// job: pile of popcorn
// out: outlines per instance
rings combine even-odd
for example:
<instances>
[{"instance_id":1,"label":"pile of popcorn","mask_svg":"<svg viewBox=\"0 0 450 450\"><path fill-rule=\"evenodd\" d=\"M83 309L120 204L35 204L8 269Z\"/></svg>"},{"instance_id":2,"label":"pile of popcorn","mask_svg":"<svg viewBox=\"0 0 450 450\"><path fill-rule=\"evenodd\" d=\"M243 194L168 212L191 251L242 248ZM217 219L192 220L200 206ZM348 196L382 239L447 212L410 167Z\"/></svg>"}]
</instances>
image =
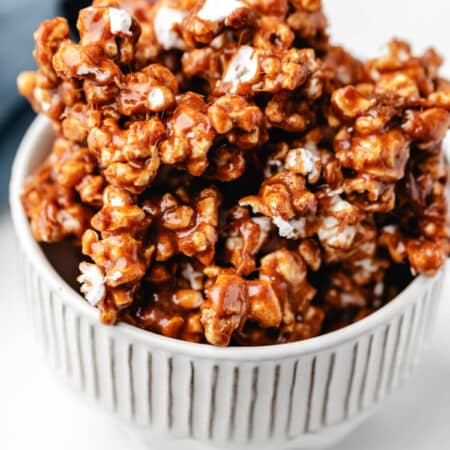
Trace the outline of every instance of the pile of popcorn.
<instances>
[{"instance_id":1,"label":"pile of popcorn","mask_svg":"<svg viewBox=\"0 0 450 450\"><path fill-rule=\"evenodd\" d=\"M442 144L450 124L450 83L437 75L442 60L433 49L415 57L406 42L392 40L383 56L363 63L330 41L320 0L203 0L95 0L92 6L80 11L77 26L80 41L73 41L65 18L44 21L35 33L37 71L18 76L19 92L27 97L35 110L51 118L56 136L51 154L26 185L22 199L35 239L49 244L70 238L81 249L78 282L87 301L99 309L101 322L110 325L122 320L144 329L193 342L207 342L218 346L276 344L311 338L363 318L389 301L418 273L433 275L444 263L450 251L446 191L448 172Z\"/></svg>"}]
</instances>

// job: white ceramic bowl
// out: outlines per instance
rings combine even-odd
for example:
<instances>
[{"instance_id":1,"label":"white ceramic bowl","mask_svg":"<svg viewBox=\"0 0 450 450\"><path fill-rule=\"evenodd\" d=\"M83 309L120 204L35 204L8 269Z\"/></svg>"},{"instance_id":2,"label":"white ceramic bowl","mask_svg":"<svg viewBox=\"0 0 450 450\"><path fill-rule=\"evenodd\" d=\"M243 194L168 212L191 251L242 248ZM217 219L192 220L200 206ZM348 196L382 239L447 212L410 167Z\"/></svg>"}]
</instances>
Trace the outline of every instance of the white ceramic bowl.
<instances>
[{"instance_id":1,"label":"white ceramic bowl","mask_svg":"<svg viewBox=\"0 0 450 450\"><path fill-rule=\"evenodd\" d=\"M236 348L219 348L171 339L123 324L113 327L102 326L98 321L98 313L55 270L49 259L62 272L71 266L69 248L59 247L48 257L33 238L19 199L25 179L50 151L53 135L51 126L45 117L37 117L25 136L15 159L10 189L12 214L20 248L26 296L38 337L56 368L84 393L130 423L133 429L157 449L210 448L305 449L330 447L353 429L405 380L419 360L434 324L444 278L443 269L433 278L419 276L393 301L367 318L340 330L306 341L270 347Z\"/></svg>"}]
</instances>

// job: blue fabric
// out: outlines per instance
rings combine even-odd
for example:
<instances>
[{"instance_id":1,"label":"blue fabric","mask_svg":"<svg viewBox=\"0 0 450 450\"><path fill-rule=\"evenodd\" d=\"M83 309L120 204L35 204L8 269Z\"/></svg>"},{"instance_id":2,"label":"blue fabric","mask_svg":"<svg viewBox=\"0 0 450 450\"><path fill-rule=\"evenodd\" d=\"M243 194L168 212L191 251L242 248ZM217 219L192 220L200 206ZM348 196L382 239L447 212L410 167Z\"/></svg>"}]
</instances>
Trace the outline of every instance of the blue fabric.
<instances>
[{"instance_id":1,"label":"blue fabric","mask_svg":"<svg viewBox=\"0 0 450 450\"><path fill-rule=\"evenodd\" d=\"M4 212L8 207L8 187L10 176L10 171L14 156L21 139L27 128L33 119L35 115L30 108L27 107L16 113L14 117L10 122L5 124L3 131L0 136L0 214Z\"/></svg>"},{"instance_id":2,"label":"blue fabric","mask_svg":"<svg viewBox=\"0 0 450 450\"><path fill-rule=\"evenodd\" d=\"M23 70L33 70L35 66L32 56L32 51L34 46L33 33L41 21L47 18L53 17L59 13L56 0L0 0L0 210L4 209L7 204L7 188L12 160L18 145L23 134L33 117L30 109L25 100L20 97L16 88L16 75Z\"/></svg>"}]
</instances>

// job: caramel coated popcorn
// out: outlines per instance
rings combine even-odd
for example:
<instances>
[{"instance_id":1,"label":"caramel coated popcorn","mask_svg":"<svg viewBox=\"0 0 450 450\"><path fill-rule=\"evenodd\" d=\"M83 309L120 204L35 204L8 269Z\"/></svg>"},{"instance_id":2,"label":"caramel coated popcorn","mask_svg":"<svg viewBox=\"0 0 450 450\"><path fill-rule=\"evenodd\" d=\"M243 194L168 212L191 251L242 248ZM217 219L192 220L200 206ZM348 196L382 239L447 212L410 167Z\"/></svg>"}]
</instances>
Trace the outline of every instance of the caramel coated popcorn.
<instances>
[{"instance_id":1,"label":"caramel coated popcorn","mask_svg":"<svg viewBox=\"0 0 450 450\"><path fill-rule=\"evenodd\" d=\"M17 87L37 111L50 117L57 136L49 157L28 182L21 198L36 241L52 243L70 238L81 251L78 281L85 300L99 309L101 321L107 325L122 321L165 336L221 346L278 344L310 338L364 318L397 295L416 274L433 275L443 265L450 252L448 203L448 169L442 145L450 124L450 83L439 76L440 56L432 49L417 57L405 41L392 40L383 56L364 62L330 42L321 0L160 0L153 3L143 0L94 0L93 5L80 11L78 22L79 42L71 40L68 24L62 17L43 22L35 34L37 71L20 73Z\"/></svg>"}]
</instances>

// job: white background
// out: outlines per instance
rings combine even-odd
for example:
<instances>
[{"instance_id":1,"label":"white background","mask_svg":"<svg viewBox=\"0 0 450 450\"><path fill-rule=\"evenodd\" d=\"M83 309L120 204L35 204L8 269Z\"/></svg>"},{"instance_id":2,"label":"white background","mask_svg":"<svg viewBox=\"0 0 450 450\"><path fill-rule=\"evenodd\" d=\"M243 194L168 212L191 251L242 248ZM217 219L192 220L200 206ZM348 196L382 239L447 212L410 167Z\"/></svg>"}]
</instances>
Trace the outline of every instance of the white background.
<instances>
[{"instance_id":1,"label":"white background","mask_svg":"<svg viewBox=\"0 0 450 450\"><path fill-rule=\"evenodd\" d=\"M16 266L13 232L7 213L0 214L0 450L13 450L43 449L50 450L112 450L127 449L140 450L141 448L115 420L82 399L75 393L67 389L42 361L26 319L17 274L20 268ZM395 450L399 449L418 450L450 450L450 277L447 277L447 287L432 346L423 363L408 384L387 401L378 412L342 443L335 450ZM331 25L331 31L335 42L342 43L358 54L371 56L376 55L391 36L404 37L413 42L418 51L433 43L448 59L443 72L450 77L450 0L415 1L411 0L329 0L325 2Z\"/></svg>"}]
</instances>

